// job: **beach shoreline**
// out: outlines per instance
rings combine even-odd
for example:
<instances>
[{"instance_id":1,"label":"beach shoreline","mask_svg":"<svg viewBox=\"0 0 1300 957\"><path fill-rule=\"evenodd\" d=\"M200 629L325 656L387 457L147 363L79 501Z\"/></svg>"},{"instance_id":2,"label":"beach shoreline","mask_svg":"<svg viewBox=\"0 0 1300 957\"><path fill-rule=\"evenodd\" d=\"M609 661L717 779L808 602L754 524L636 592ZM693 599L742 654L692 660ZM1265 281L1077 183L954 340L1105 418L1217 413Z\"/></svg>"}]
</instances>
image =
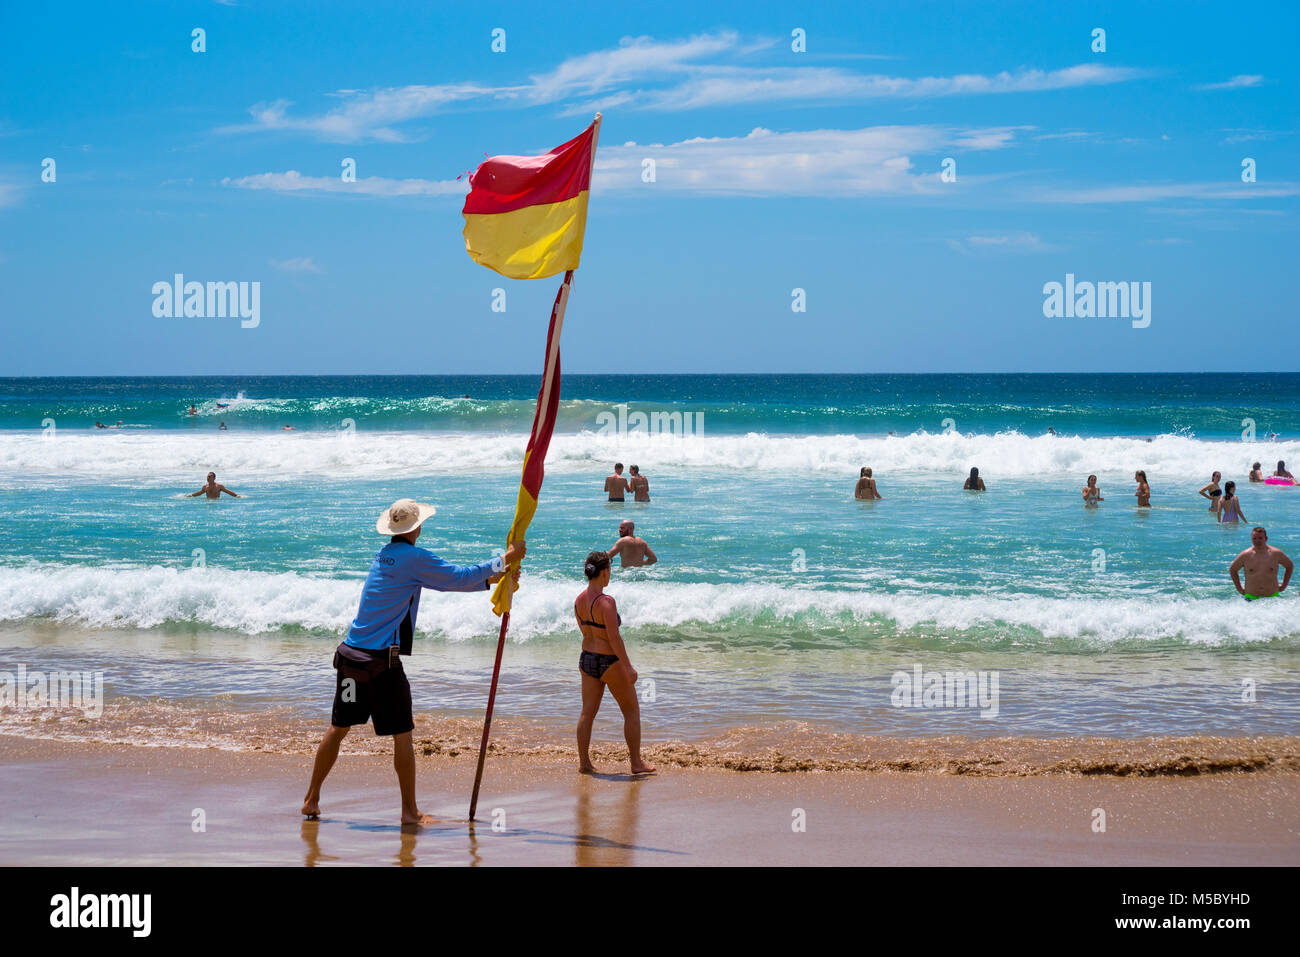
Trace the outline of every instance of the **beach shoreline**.
<instances>
[{"instance_id":1,"label":"beach shoreline","mask_svg":"<svg viewBox=\"0 0 1300 957\"><path fill-rule=\"evenodd\" d=\"M344 751L323 793L321 821L308 823L298 812L310 769L310 755L42 741L0 736L0 800L7 810L0 865L289 866L326 864L557 865L1300 865L1300 819L1290 811L1300 798L1300 772L1273 770L1162 777L1065 773L1027 777L878 771L747 773L717 768L665 768L650 778L631 778L607 754L596 758L602 774L587 777L552 755L490 755L477 824L465 820L474 764L471 756L428 755L416 748L421 809L441 820L421 830L398 826L398 793L390 757ZM1105 831L1096 831L1099 809L1105 816Z\"/></svg>"}]
</instances>

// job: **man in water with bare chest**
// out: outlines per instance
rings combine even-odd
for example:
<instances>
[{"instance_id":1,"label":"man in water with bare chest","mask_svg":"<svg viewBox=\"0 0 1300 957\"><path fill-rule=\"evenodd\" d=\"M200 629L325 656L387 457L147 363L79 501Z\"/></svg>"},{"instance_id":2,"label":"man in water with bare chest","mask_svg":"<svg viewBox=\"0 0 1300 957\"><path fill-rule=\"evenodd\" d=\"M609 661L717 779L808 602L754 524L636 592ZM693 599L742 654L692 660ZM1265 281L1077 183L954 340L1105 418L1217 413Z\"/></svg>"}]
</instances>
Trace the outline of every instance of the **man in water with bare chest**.
<instances>
[{"instance_id":1,"label":"man in water with bare chest","mask_svg":"<svg viewBox=\"0 0 1300 957\"><path fill-rule=\"evenodd\" d=\"M1280 549L1267 545L1267 531L1261 525L1252 530L1252 547L1241 552L1232 563L1229 570L1235 587L1247 600L1278 596L1287 586L1294 570L1293 562ZM1281 584L1277 581L1277 573L1280 565L1285 571ZM1240 582L1239 574L1244 567L1245 573L1245 586Z\"/></svg>"},{"instance_id":2,"label":"man in water with bare chest","mask_svg":"<svg viewBox=\"0 0 1300 957\"><path fill-rule=\"evenodd\" d=\"M216 475L213 471L207 474L206 484L199 490L193 493L190 493L188 497L195 497L206 494L206 497L211 500L219 499L223 492L233 497L241 497L216 481Z\"/></svg>"},{"instance_id":3,"label":"man in water with bare chest","mask_svg":"<svg viewBox=\"0 0 1300 957\"><path fill-rule=\"evenodd\" d=\"M625 493L631 490L629 482L623 475L623 462L615 463L614 473L606 477L604 488L608 495L608 502L623 502Z\"/></svg>"},{"instance_id":4,"label":"man in water with bare chest","mask_svg":"<svg viewBox=\"0 0 1300 957\"><path fill-rule=\"evenodd\" d=\"M657 557L646 541L634 534L634 522L624 520L619 527L620 538L608 552L611 561L617 554L620 558L622 567L639 567L657 563Z\"/></svg>"}]
</instances>

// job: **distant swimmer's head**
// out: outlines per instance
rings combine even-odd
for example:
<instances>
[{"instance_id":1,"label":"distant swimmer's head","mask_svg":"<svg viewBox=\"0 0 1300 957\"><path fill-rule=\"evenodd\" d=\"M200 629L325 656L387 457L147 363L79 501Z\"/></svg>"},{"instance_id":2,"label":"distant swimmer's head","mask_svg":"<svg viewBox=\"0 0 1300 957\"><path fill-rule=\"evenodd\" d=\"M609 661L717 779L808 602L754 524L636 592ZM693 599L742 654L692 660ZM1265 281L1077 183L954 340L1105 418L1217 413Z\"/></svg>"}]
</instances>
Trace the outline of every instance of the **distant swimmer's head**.
<instances>
[{"instance_id":1,"label":"distant swimmer's head","mask_svg":"<svg viewBox=\"0 0 1300 957\"><path fill-rule=\"evenodd\" d=\"M871 467L863 467L860 471L860 477L867 478L872 477L873 473Z\"/></svg>"},{"instance_id":2,"label":"distant swimmer's head","mask_svg":"<svg viewBox=\"0 0 1300 957\"><path fill-rule=\"evenodd\" d=\"M1216 483L1220 481L1221 477L1221 472L1217 471L1212 472L1212 482Z\"/></svg>"},{"instance_id":3,"label":"distant swimmer's head","mask_svg":"<svg viewBox=\"0 0 1300 957\"><path fill-rule=\"evenodd\" d=\"M1135 474L1135 478L1142 483L1146 483L1148 482L1146 474L1144 470L1138 470Z\"/></svg>"},{"instance_id":4,"label":"distant swimmer's head","mask_svg":"<svg viewBox=\"0 0 1300 957\"><path fill-rule=\"evenodd\" d=\"M632 535L634 531L634 522L630 520L623 520L619 526L619 536L625 536Z\"/></svg>"},{"instance_id":5,"label":"distant swimmer's head","mask_svg":"<svg viewBox=\"0 0 1300 957\"><path fill-rule=\"evenodd\" d=\"M216 477L216 472L209 472L207 475L207 479L210 483L215 481Z\"/></svg>"},{"instance_id":6,"label":"distant swimmer's head","mask_svg":"<svg viewBox=\"0 0 1300 957\"><path fill-rule=\"evenodd\" d=\"M610 560L607 552L598 550L589 553L584 564L584 574L589 581L598 579L610 569Z\"/></svg>"},{"instance_id":7,"label":"distant swimmer's head","mask_svg":"<svg viewBox=\"0 0 1300 957\"><path fill-rule=\"evenodd\" d=\"M1260 470L1262 466L1260 462L1257 462L1252 465L1252 470L1256 471Z\"/></svg>"},{"instance_id":8,"label":"distant swimmer's head","mask_svg":"<svg viewBox=\"0 0 1300 957\"><path fill-rule=\"evenodd\" d=\"M614 470L616 474L621 474L624 468L623 463L619 462L615 463Z\"/></svg>"},{"instance_id":9,"label":"distant swimmer's head","mask_svg":"<svg viewBox=\"0 0 1300 957\"><path fill-rule=\"evenodd\" d=\"M979 477L979 471L977 467L971 467L969 476L971 480L977 480Z\"/></svg>"},{"instance_id":10,"label":"distant swimmer's head","mask_svg":"<svg viewBox=\"0 0 1300 957\"><path fill-rule=\"evenodd\" d=\"M430 504L420 503L407 498L398 500L380 514L376 523L376 532L391 536L408 535L415 532L414 537L418 537L419 531L423 523L436 513L436 508Z\"/></svg>"},{"instance_id":11,"label":"distant swimmer's head","mask_svg":"<svg viewBox=\"0 0 1300 957\"><path fill-rule=\"evenodd\" d=\"M1268 537L1264 526L1257 526L1252 531L1252 543L1256 546L1263 546L1267 541Z\"/></svg>"},{"instance_id":12,"label":"distant swimmer's head","mask_svg":"<svg viewBox=\"0 0 1300 957\"><path fill-rule=\"evenodd\" d=\"M1097 480L1097 476L1095 475L1089 475L1087 481L1087 485L1091 487L1096 485Z\"/></svg>"},{"instance_id":13,"label":"distant swimmer's head","mask_svg":"<svg viewBox=\"0 0 1300 957\"><path fill-rule=\"evenodd\" d=\"M632 475L639 475L639 466L634 464L629 466L629 470Z\"/></svg>"},{"instance_id":14,"label":"distant swimmer's head","mask_svg":"<svg viewBox=\"0 0 1300 957\"><path fill-rule=\"evenodd\" d=\"M1234 496L1236 485L1235 481L1228 481L1225 485L1225 498L1229 499Z\"/></svg>"},{"instance_id":15,"label":"distant swimmer's head","mask_svg":"<svg viewBox=\"0 0 1300 957\"><path fill-rule=\"evenodd\" d=\"M1285 470L1285 463L1283 460L1279 460L1277 464L1277 469L1279 473Z\"/></svg>"}]
</instances>

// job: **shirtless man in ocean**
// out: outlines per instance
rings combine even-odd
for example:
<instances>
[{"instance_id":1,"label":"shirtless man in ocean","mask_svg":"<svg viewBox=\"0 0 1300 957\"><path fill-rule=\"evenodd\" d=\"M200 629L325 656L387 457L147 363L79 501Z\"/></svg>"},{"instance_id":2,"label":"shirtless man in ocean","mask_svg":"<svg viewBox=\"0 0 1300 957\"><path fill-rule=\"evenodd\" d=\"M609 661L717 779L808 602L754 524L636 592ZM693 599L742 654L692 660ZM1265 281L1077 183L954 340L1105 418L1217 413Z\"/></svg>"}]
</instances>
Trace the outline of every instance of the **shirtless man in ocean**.
<instances>
[{"instance_id":1,"label":"shirtless man in ocean","mask_svg":"<svg viewBox=\"0 0 1300 957\"><path fill-rule=\"evenodd\" d=\"M219 499L223 492L233 497L241 497L216 481L216 476L215 472L209 472L207 476L207 482L201 489L194 493L189 494L187 497L196 497L206 493L206 497L211 500Z\"/></svg>"},{"instance_id":2,"label":"shirtless man in ocean","mask_svg":"<svg viewBox=\"0 0 1300 957\"><path fill-rule=\"evenodd\" d=\"M1267 545L1267 532L1261 525L1252 530L1252 547L1241 552L1234 560L1229 569L1236 590L1248 600L1278 596L1286 588L1294 570L1293 562L1280 549ZM1281 584L1277 580L1277 572L1280 565L1285 571ZM1244 567L1245 573L1245 586L1240 582L1239 573Z\"/></svg>"},{"instance_id":3,"label":"shirtless man in ocean","mask_svg":"<svg viewBox=\"0 0 1300 957\"><path fill-rule=\"evenodd\" d=\"M630 473L629 486L634 494L634 500L638 502L649 502L649 483L647 478L641 474L638 465L630 465Z\"/></svg>"},{"instance_id":4,"label":"shirtless man in ocean","mask_svg":"<svg viewBox=\"0 0 1300 957\"><path fill-rule=\"evenodd\" d=\"M607 553L612 561L616 555L620 557L622 567L640 567L657 563L657 557L646 541L634 534L634 522L625 520L619 526L619 539Z\"/></svg>"},{"instance_id":5,"label":"shirtless man in ocean","mask_svg":"<svg viewBox=\"0 0 1300 957\"><path fill-rule=\"evenodd\" d=\"M631 490L630 482L622 475L624 466L621 462L615 464L614 473L608 476L605 481L604 489L608 494L610 502L623 502L625 493Z\"/></svg>"}]
</instances>

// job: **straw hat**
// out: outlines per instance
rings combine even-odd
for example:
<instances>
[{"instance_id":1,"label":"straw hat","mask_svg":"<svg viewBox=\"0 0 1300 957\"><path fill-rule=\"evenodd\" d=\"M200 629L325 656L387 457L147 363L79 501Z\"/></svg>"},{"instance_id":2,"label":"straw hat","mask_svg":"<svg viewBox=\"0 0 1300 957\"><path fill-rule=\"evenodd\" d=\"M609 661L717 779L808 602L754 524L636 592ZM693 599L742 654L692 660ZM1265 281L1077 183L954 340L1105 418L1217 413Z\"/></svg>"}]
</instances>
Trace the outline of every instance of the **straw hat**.
<instances>
[{"instance_id":1,"label":"straw hat","mask_svg":"<svg viewBox=\"0 0 1300 957\"><path fill-rule=\"evenodd\" d=\"M397 535L411 532L436 513L435 507L406 498L395 502L381 513L376 523L377 532L387 535Z\"/></svg>"}]
</instances>

